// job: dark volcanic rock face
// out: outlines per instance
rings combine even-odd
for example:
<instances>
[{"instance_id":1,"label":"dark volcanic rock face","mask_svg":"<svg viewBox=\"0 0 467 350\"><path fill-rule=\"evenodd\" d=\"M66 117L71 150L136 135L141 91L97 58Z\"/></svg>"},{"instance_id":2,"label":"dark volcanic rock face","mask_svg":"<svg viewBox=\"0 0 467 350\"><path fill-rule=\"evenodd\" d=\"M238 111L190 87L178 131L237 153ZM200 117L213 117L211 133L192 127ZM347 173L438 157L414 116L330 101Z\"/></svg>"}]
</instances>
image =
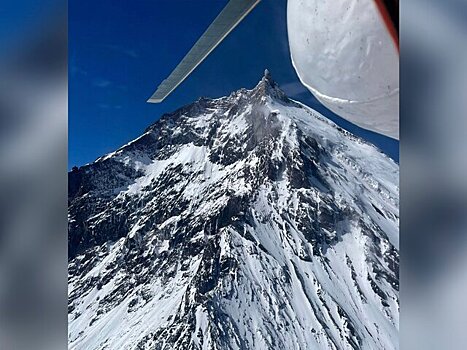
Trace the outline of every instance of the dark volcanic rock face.
<instances>
[{"instance_id":1,"label":"dark volcanic rock face","mask_svg":"<svg viewBox=\"0 0 467 350\"><path fill-rule=\"evenodd\" d=\"M398 166L372 146L342 130L312 110L288 99L267 74L253 90L241 90L221 99L202 99L171 114L165 115L131 143L69 174L69 344L72 349L398 349Z\"/></svg>"}]
</instances>

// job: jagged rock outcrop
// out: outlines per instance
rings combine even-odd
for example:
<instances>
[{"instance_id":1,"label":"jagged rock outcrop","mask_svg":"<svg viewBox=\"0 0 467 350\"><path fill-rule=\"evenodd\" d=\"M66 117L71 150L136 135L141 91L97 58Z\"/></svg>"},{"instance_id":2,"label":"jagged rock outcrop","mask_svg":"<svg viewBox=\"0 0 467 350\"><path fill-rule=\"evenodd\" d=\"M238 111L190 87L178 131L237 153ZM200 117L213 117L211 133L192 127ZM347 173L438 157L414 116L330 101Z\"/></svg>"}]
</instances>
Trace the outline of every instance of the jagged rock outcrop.
<instances>
[{"instance_id":1,"label":"jagged rock outcrop","mask_svg":"<svg viewBox=\"0 0 467 350\"><path fill-rule=\"evenodd\" d=\"M289 99L267 73L253 90L242 89L220 99L202 99L163 117L148 128L142 136L119 149L69 173L69 347L73 349L398 349L398 291L398 201L398 165L371 145L343 130L311 109Z\"/></svg>"}]
</instances>

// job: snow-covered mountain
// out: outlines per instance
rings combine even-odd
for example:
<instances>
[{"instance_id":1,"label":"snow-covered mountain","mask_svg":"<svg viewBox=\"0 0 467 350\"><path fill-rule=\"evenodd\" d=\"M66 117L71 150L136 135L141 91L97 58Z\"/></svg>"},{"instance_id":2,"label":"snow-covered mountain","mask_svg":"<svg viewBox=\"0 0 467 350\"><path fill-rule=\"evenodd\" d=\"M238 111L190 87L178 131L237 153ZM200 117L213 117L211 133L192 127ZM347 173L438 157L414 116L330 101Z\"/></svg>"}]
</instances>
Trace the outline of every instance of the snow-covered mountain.
<instances>
[{"instance_id":1,"label":"snow-covered mountain","mask_svg":"<svg viewBox=\"0 0 467 350\"><path fill-rule=\"evenodd\" d=\"M242 89L220 99L201 99L161 118L140 137L114 152L69 173L69 349L381 349L398 349L399 302L398 297L398 240L399 166L373 146L343 130L311 109L289 99L267 73L253 90Z\"/></svg>"}]
</instances>

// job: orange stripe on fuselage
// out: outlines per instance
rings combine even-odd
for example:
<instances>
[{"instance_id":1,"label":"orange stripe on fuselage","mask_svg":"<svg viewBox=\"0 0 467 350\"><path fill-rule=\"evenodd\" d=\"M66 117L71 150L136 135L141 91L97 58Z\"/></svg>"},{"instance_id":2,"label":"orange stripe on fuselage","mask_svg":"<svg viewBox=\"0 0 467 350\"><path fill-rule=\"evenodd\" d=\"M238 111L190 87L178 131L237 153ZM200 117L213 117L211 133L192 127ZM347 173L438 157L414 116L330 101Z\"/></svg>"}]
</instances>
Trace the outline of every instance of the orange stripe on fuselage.
<instances>
[{"instance_id":1,"label":"orange stripe on fuselage","mask_svg":"<svg viewBox=\"0 0 467 350\"><path fill-rule=\"evenodd\" d=\"M375 0L375 2L379 11L388 30L393 40L398 51L399 53L399 36L398 31L394 22L391 17L387 7L385 1L381 0ZM397 4L398 6L398 1Z\"/></svg>"}]
</instances>

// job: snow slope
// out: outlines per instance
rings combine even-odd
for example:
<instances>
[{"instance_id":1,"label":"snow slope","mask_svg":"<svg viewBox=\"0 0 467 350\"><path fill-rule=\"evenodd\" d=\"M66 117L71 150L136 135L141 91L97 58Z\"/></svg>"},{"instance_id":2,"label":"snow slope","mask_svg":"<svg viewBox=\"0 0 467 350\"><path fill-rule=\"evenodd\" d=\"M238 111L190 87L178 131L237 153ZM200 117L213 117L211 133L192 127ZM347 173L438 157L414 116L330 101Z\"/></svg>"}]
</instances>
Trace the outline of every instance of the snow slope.
<instances>
[{"instance_id":1,"label":"snow slope","mask_svg":"<svg viewBox=\"0 0 467 350\"><path fill-rule=\"evenodd\" d=\"M253 90L242 89L220 99L201 99L161 118L140 137L112 153L69 173L69 349L398 349L399 302L398 297L398 244L399 167L373 146L343 130L311 109L287 98L267 73Z\"/></svg>"}]
</instances>

